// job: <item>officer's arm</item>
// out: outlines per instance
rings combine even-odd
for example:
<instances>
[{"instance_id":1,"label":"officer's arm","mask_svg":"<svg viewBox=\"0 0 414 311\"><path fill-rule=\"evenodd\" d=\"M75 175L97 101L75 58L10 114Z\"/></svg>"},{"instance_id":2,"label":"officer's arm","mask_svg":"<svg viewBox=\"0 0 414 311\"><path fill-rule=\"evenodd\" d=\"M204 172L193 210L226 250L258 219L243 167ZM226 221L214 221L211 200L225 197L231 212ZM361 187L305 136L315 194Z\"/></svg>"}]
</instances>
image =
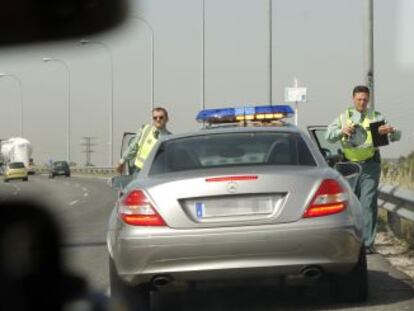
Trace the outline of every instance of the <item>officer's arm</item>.
<instances>
[{"instance_id":1,"label":"officer's arm","mask_svg":"<svg viewBox=\"0 0 414 311\"><path fill-rule=\"evenodd\" d=\"M393 129L393 132L389 133L389 138L391 142L398 141L400 140L402 135L401 130L398 129L392 126L380 113L376 112L376 120L379 121L385 121L386 126L387 125L391 125Z\"/></svg>"},{"instance_id":2,"label":"officer's arm","mask_svg":"<svg viewBox=\"0 0 414 311\"><path fill-rule=\"evenodd\" d=\"M136 155L139 148L139 142L142 134L143 128L142 126L137 132L135 137L133 141L130 144L122 156L122 157L120 160L120 164L122 164L134 158Z\"/></svg>"},{"instance_id":3,"label":"officer's arm","mask_svg":"<svg viewBox=\"0 0 414 311\"><path fill-rule=\"evenodd\" d=\"M337 142L338 141L342 138L343 134L342 133L342 128L340 120L340 118L336 118L332 123L328 125L327 131L325 135L325 138L328 142L333 143Z\"/></svg>"}]
</instances>

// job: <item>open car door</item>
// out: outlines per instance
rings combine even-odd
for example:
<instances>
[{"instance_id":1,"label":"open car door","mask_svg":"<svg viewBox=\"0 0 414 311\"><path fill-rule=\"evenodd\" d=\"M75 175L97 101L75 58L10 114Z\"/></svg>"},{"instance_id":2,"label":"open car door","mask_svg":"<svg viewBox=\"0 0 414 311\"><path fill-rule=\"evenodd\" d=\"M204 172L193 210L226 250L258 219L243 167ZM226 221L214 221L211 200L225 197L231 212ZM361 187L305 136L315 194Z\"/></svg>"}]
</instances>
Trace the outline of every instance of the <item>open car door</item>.
<instances>
[{"instance_id":1,"label":"open car door","mask_svg":"<svg viewBox=\"0 0 414 311\"><path fill-rule=\"evenodd\" d=\"M327 130L327 126L308 126L307 128L311 138L317 145L322 154L327 162L331 167L334 167L336 163L343 161L343 154L342 147L339 141L335 143L330 143L325 139L325 135Z\"/></svg>"},{"instance_id":2,"label":"open car door","mask_svg":"<svg viewBox=\"0 0 414 311\"><path fill-rule=\"evenodd\" d=\"M119 176L112 177L111 182L112 187L120 191L133 179L134 165L134 159L133 159L125 163L123 171L121 175ZM120 152L120 157L123 157L122 156L134 139L137 133L125 132L123 135Z\"/></svg>"},{"instance_id":3,"label":"open car door","mask_svg":"<svg viewBox=\"0 0 414 311\"><path fill-rule=\"evenodd\" d=\"M123 135L121 146L120 155L121 158L122 156L134 139L136 135L136 133L126 132ZM128 161L124 167L124 172L123 170L122 175L132 175L134 171L134 159L133 159L129 161Z\"/></svg>"},{"instance_id":4,"label":"open car door","mask_svg":"<svg viewBox=\"0 0 414 311\"><path fill-rule=\"evenodd\" d=\"M328 164L330 166L339 171L345 178L349 183L354 190L362 168L358 164L349 162L344 162L344 158L343 154L342 147L339 141L335 143L328 142L325 138L325 135L327 130L327 126L308 126L307 128L311 139L315 142Z\"/></svg>"}]
</instances>

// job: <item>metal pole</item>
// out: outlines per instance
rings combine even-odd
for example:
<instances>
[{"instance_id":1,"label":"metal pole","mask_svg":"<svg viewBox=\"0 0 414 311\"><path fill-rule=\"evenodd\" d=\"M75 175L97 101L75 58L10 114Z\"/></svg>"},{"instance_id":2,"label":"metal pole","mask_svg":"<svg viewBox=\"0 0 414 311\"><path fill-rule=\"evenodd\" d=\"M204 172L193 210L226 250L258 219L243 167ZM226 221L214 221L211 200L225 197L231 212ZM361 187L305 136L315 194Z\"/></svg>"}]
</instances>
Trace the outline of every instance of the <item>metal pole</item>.
<instances>
[{"instance_id":1,"label":"metal pole","mask_svg":"<svg viewBox=\"0 0 414 311\"><path fill-rule=\"evenodd\" d=\"M272 47L272 27L273 29L272 22L272 10L273 12L272 5L272 0L269 0L269 26L269 102L271 106L273 103L272 84L273 84L272 79L273 74L272 73L272 66L273 68L272 59Z\"/></svg>"},{"instance_id":2,"label":"metal pole","mask_svg":"<svg viewBox=\"0 0 414 311\"><path fill-rule=\"evenodd\" d=\"M295 125L298 126L298 118L299 110L298 103L299 102L295 101ZM299 83L297 78L294 78L294 88L298 88L299 87Z\"/></svg>"},{"instance_id":3,"label":"metal pole","mask_svg":"<svg viewBox=\"0 0 414 311\"><path fill-rule=\"evenodd\" d=\"M131 17L136 18L141 21L148 27L151 32L151 40L150 44L151 52L151 111L155 106L154 102L155 92L155 82L154 84L155 78L155 42L154 37L155 35L153 27L146 20L140 16L136 15L130 15Z\"/></svg>"},{"instance_id":4,"label":"metal pole","mask_svg":"<svg viewBox=\"0 0 414 311\"><path fill-rule=\"evenodd\" d=\"M114 72L113 67L113 56L111 50L108 45L104 43L99 41L82 39L83 40L80 40L81 45L91 44L95 44L100 46L104 48L107 52L109 56L110 66L110 72L111 94L111 99L109 113L109 161L108 166L112 168L113 162L113 130L114 116L113 118L114 110L114 80L113 76Z\"/></svg>"},{"instance_id":5,"label":"metal pole","mask_svg":"<svg viewBox=\"0 0 414 311\"><path fill-rule=\"evenodd\" d=\"M374 4L373 0L367 0L367 58L367 67L366 83L369 88L371 92L371 105L372 109L375 109L375 103L374 80Z\"/></svg>"},{"instance_id":6,"label":"metal pole","mask_svg":"<svg viewBox=\"0 0 414 311\"><path fill-rule=\"evenodd\" d=\"M70 79L71 81L70 75L70 71L69 67L63 60L56 58L43 58L44 63L45 62L49 62L53 61L61 63L66 68L67 74L67 85L68 89L67 100L67 144L67 161L70 166L70 115L70 110L71 92Z\"/></svg>"},{"instance_id":7,"label":"metal pole","mask_svg":"<svg viewBox=\"0 0 414 311\"><path fill-rule=\"evenodd\" d=\"M9 77L14 79L17 81L19 88L20 107L20 119L19 133L22 138L23 136L23 101L22 88L22 84L21 80L17 76L12 74L0 73L0 78L3 77Z\"/></svg>"},{"instance_id":8,"label":"metal pole","mask_svg":"<svg viewBox=\"0 0 414 311\"><path fill-rule=\"evenodd\" d=\"M202 103L201 108L202 110L205 109L205 62L205 0L202 0Z\"/></svg>"}]
</instances>

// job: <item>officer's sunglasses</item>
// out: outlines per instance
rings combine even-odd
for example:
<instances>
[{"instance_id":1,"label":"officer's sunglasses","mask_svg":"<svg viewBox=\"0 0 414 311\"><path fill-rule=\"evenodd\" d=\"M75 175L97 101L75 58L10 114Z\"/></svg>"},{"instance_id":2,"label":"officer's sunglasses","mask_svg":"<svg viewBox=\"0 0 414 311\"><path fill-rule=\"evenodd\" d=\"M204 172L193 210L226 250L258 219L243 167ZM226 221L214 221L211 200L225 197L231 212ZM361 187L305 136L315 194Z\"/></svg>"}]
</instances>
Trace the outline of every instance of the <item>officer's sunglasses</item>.
<instances>
[{"instance_id":1,"label":"officer's sunglasses","mask_svg":"<svg viewBox=\"0 0 414 311\"><path fill-rule=\"evenodd\" d=\"M164 120L165 117L163 116L153 116L153 120Z\"/></svg>"}]
</instances>

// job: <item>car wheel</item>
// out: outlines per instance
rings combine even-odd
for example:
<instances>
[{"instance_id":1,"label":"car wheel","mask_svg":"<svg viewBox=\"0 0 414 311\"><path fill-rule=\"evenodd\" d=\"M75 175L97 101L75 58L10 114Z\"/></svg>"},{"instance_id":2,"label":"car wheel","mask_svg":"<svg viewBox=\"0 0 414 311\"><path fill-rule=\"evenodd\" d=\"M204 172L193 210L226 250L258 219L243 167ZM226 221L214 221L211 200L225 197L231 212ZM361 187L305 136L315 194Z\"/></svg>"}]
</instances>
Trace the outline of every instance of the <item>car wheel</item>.
<instances>
[{"instance_id":1,"label":"car wheel","mask_svg":"<svg viewBox=\"0 0 414 311\"><path fill-rule=\"evenodd\" d=\"M365 247L362 247L359 255L359 259L356 265L349 274L344 276L340 276L336 275L331 277L331 288L333 292L333 297L336 301L341 302L363 302L367 300L368 294L368 280L367 263L366 256Z\"/></svg>"},{"instance_id":2,"label":"car wheel","mask_svg":"<svg viewBox=\"0 0 414 311\"><path fill-rule=\"evenodd\" d=\"M8 181L8 179L4 179L4 182L7 183Z\"/></svg>"},{"instance_id":3,"label":"car wheel","mask_svg":"<svg viewBox=\"0 0 414 311\"><path fill-rule=\"evenodd\" d=\"M23 177L23 181L29 182L28 181L28 177L24 178Z\"/></svg>"},{"instance_id":4,"label":"car wheel","mask_svg":"<svg viewBox=\"0 0 414 311\"><path fill-rule=\"evenodd\" d=\"M150 289L148 284L144 284L136 286L129 286L119 277L114 264L112 258L109 258L109 268L110 286L111 298L117 308L118 307L120 309L135 310L150 311Z\"/></svg>"}]
</instances>

